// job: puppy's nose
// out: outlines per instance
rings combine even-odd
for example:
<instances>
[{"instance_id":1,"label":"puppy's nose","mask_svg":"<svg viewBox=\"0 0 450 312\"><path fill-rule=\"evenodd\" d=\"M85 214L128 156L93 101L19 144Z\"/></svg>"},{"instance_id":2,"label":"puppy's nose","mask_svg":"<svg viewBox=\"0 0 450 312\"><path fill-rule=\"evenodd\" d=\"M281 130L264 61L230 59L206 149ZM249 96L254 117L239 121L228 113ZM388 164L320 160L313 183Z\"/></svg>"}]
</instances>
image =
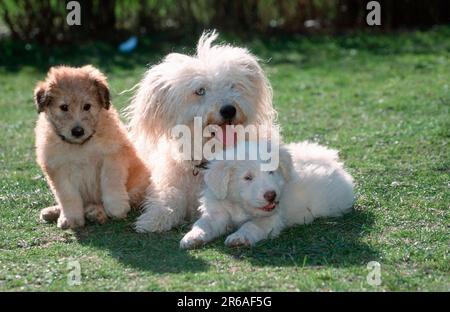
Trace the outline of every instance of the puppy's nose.
<instances>
[{"instance_id":1,"label":"puppy's nose","mask_svg":"<svg viewBox=\"0 0 450 312\"><path fill-rule=\"evenodd\" d=\"M225 105L221 107L220 112L221 116L226 120L231 120L235 117L236 113L236 108L232 105Z\"/></svg>"},{"instance_id":2,"label":"puppy's nose","mask_svg":"<svg viewBox=\"0 0 450 312\"><path fill-rule=\"evenodd\" d=\"M264 193L264 197L267 201L272 203L273 202L275 201L277 195L275 191L268 191Z\"/></svg>"},{"instance_id":3,"label":"puppy's nose","mask_svg":"<svg viewBox=\"0 0 450 312\"><path fill-rule=\"evenodd\" d=\"M84 129L82 127L78 126L74 127L71 131L72 135L73 136L75 137L78 138L84 135Z\"/></svg>"}]
</instances>

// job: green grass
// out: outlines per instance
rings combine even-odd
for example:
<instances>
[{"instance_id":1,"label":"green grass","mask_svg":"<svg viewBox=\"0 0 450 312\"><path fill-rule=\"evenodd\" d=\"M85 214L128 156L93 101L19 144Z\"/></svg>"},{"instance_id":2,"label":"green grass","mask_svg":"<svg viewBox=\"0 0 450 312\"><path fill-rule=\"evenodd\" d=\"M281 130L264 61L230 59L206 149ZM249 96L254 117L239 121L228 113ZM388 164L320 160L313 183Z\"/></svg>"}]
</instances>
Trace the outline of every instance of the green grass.
<instances>
[{"instance_id":1,"label":"green grass","mask_svg":"<svg viewBox=\"0 0 450 312\"><path fill-rule=\"evenodd\" d=\"M179 240L188 229L188 224L165 234L136 234L131 227L136 215L125 221L109 223L103 226L91 225L77 232L63 232L54 225L41 224L38 220L39 210L52 204L53 198L35 161L33 127L37 116L33 106L32 91L37 80L43 78L49 65L62 63L74 65L93 63L106 72L110 79L114 104L122 109L128 102L131 93L119 94L139 81L147 63L153 63L170 51L192 52L193 43L187 40L179 45L147 40L130 56L119 55L106 45L86 45L73 50L66 48L46 50L30 45L26 47L12 42L0 43L0 149L0 290L211 290L278 290L282 291L309 290L335 291L354 290L380 291L417 290L450 291L449 239L450 173L449 141L450 135L450 27L441 27L430 31L390 35L358 34L335 38L322 37L231 41L246 45L264 60L264 65L274 89L275 103L286 141L312 140L337 148L356 181L357 199L354 212L342 218L317 221L310 225L287 229L279 238L261 243L251 249L231 249L223 246L223 238L200 250L182 251L178 249ZM81 264L82 282L79 287L67 284L68 262L72 258ZM366 281L368 261L378 261L381 265L381 286L370 286Z\"/></svg>"}]
</instances>

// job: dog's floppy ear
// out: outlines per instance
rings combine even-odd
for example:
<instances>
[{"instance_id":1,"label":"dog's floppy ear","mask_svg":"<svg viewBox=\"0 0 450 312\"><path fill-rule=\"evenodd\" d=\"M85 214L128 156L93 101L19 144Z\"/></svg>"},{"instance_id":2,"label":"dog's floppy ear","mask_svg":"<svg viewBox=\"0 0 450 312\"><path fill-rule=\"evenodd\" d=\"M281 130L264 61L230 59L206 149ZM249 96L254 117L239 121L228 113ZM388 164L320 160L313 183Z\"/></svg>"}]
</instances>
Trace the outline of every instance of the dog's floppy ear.
<instances>
[{"instance_id":1,"label":"dog's floppy ear","mask_svg":"<svg viewBox=\"0 0 450 312\"><path fill-rule=\"evenodd\" d=\"M245 50L245 51L239 59L239 66L242 66L245 70L247 76L252 86L247 89L254 90L253 96L256 100L256 104L260 107L256 110L257 114L256 119L258 123L263 124L271 125L276 117L276 112L273 107L272 102L273 94L271 85L262 68L257 57Z\"/></svg>"},{"instance_id":2,"label":"dog's floppy ear","mask_svg":"<svg viewBox=\"0 0 450 312\"><path fill-rule=\"evenodd\" d=\"M40 113L44 111L46 106L48 106L50 101L50 98L48 94L48 87L46 82L42 81L38 82L34 90L34 99L38 113Z\"/></svg>"},{"instance_id":3,"label":"dog's floppy ear","mask_svg":"<svg viewBox=\"0 0 450 312\"><path fill-rule=\"evenodd\" d=\"M108 111L111 105L110 98L110 94L108 86L106 83L106 81L96 81L96 84L101 102L103 106Z\"/></svg>"},{"instance_id":4,"label":"dog's floppy ear","mask_svg":"<svg viewBox=\"0 0 450 312\"><path fill-rule=\"evenodd\" d=\"M108 110L111 106L109 89L106 76L97 69L91 65L87 65L81 68L85 70L88 72L89 76L97 90L98 96L101 103L104 108Z\"/></svg>"},{"instance_id":5,"label":"dog's floppy ear","mask_svg":"<svg viewBox=\"0 0 450 312\"><path fill-rule=\"evenodd\" d=\"M206 171L204 178L206 186L210 189L217 198L222 200L227 196L229 180L230 180L230 167L226 165L226 163L221 161L213 164Z\"/></svg>"},{"instance_id":6,"label":"dog's floppy ear","mask_svg":"<svg viewBox=\"0 0 450 312\"><path fill-rule=\"evenodd\" d=\"M132 101L127 110L127 115L129 119L129 124L131 136L135 138L142 137L150 139L155 139L165 135L170 135L170 131L175 123L176 114L170 113L171 106L170 102L175 102L178 100L168 101L170 81L169 83L169 73L177 68L172 63L164 62L150 68L145 74L144 78L138 83L138 89L134 96ZM172 60L179 57L173 56ZM169 59L171 55L165 58Z\"/></svg>"},{"instance_id":7,"label":"dog's floppy ear","mask_svg":"<svg viewBox=\"0 0 450 312\"><path fill-rule=\"evenodd\" d=\"M279 164L280 170L282 174L286 181L289 181L293 170L293 164L291 155L287 148L280 146L279 149Z\"/></svg>"}]
</instances>

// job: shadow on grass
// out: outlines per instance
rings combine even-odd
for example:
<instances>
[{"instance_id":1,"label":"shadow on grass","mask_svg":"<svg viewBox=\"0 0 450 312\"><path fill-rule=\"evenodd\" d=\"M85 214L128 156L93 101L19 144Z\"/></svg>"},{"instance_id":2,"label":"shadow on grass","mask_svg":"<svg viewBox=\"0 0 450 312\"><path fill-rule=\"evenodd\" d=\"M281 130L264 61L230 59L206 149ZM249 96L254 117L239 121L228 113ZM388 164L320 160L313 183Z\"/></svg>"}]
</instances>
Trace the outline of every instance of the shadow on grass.
<instances>
[{"instance_id":1,"label":"shadow on grass","mask_svg":"<svg viewBox=\"0 0 450 312\"><path fill-rule=\"evenodd\" d=\"M223 245L225 237L219 238L219 244L215 243L213 247L223 252L231 255L236 259L250 262L257 266L295 266L302 267L313 266L344 267L358 265L365 265L370 261L379 259L379 253L362 240L374 222L374 216L368 212L355 211L341 218L317 220L310 225L293 227L282 232L280 236L274 239L264 241L251 248L228 248Z\"/></svg>"},{"instance_id":2,"label":"shadow on grass","mask_svg":"<svg viewBox=\"0 0 450 312\"><path fill-rule=\"evenodd\" d=\"M356 211L341 218L316 220L313 224L286 229L279 237L261 242L252 248L231 248L224 246L224 236L205 246L204 249L214 249L222 253L230 255L238 261L248 261L257 266L292 266L305 267L310 266L341 267L365 265L370 261L379 259L379 254L362 240L373 224L374 217L370 212ZM141 234L135 233L131 226L136 216L132 216L126 221L112 222L102 226L92 225L77 231L77 237L80 244L104 250L108 250L111 256L122 263L133 268L158 273L170 273L199 272L208 270L209 264L199 257L195 257L189 252L178 249L179 241L190 227L184 226L176 230L161 234Z\"/></svg>"},{"instance_id":3,"label":"shadow on grass","mask_svg":"<svg viewBox=\"0 0 450 312\"><path fill-rule=\"evenodd\" d=\"M136 233L132 227L132 223L135 219L136 215L132 215L125 221L117 221L108 223L104 225L94 225L88 226L76 232L77 239L80 244L108 251L109 255L125 265L139 270L150 271L157 273L176 273L206 271L209 266L204 260L191 256L188 252L178 249L179 241L183 234L173 231L162 234L144 234Z\"/></svg>"}]
</instances>

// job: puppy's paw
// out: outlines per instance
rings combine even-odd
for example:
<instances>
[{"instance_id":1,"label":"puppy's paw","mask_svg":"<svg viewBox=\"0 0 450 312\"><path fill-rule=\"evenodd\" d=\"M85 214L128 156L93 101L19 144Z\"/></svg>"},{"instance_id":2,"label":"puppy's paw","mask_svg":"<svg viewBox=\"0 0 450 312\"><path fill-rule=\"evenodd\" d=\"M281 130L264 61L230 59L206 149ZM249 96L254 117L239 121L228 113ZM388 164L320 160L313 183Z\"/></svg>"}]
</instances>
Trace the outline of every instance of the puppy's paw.
<instances>
[{"instance_id":1,"label":"puppy's paw","mask_svg":"<svg viewBox=\"0 0 450 312\"><path fill-rule=\"evenodd\" d=\"M194 229L192 230L186 234L180 242L180 249L192 249L197 248L203 246L206 242L205 238L205 234L202 230L198 229Z\"/></svg>"},{"instance_id":2,"label":"puppy's paw","mask_svg":"<svg viewBox=\"0 0 450 312\"><path fill-rule=\"evenodd\" d=\"M104 209L109 217L116 219L122 219L126 218L131 209L129 202L126 200L117 200L107 199L109 200L104 200L103 205L104 205Z\"/></svg>"},{"instance_id":3,"label":"puppy's paw","mask_svg":"<svg viewBox=\"0 0 450 312\"><path fill-rule=\"evenodd\" d=\"M69 217L62 214L58 218L57 222L57 226L62 229L64 230L69 229L74 229L79 227L83 227L85 223L84 217Z\"/></svg>"},{"instance_id":4,"label":"puppy's paw","mask_svg":"<svg viewBox=\"0 0 450 312\"><path fill-rule=\"evenodd\" d=\"M249 247L253 245L254 243L252 239L243 233L237 232L235 232L227 237L225 241L225 245L229 247Z\"/></svg>"},{"instance_id":5,"label":"puppy's paw","mask_svg":"<svg viewBox=\"0 0 450 312\"><path fill-rule=\"evenodd\" d=\"M104 224L107 220L107 216L105 211L102 205L97 205L93 204L86 206L85 213L85 218L92 222L96 222L100 224Z\"/></svg>"},{"instance_id":6,"label":"puppy's paw","mask_svg":"<svg viewBox=\"0 0 450 312\"><path fill-rule=\"evenodd\" d=\"M40 215L40 219L41 221L50 223L51 222L56 222L58 219L60 215L60 207L58 206L50 206L52 207L48 207L41 210Z\"/></svg>"}]
</instances>

